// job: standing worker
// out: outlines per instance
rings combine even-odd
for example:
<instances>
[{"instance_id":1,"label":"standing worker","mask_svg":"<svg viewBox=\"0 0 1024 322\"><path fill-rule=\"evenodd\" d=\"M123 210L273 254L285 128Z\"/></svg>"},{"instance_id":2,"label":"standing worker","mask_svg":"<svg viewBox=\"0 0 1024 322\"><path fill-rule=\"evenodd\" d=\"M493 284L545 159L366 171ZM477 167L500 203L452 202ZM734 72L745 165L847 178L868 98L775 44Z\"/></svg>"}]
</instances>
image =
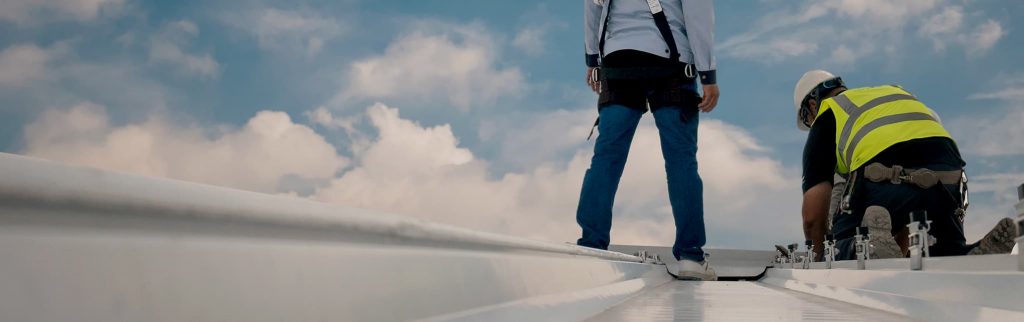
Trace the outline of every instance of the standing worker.
<instances>
[{"instance_id":1,"label":"standing worker","mask_svg":"<svg viewBox=\"0 0 1024 322\"><path fill-rule=\"evenodd\" d=\"M606 250L609 244L614 199L634 134L641 116L650 108L659 130L667 175L669 197L676 226L676 237L672 252L680 264L675 276L686 279L714 280L718 277L709 266L702 248L705 244L702 182L697 170L697 129L699 121L698 111L711 112L716 106L719 93L715 77L715 61L712 53L713 45L714 14L712 0L584 0L585 40L588 85L599 95L598 105L599 117L595 125L599 131L590 168L586 172L577 211L577 221L583 230L578 245ZM703 85L703 98L697 92L697 78Z\"/></svg>"},{"instance_id":2,"label":"standing worker","mask_svg":"<svg viewBox=\"0 0 1024 322\"><path fill-rule=\"evenodd\" d=\"M842 79L826 71L813 70L804 74L795 87L794 96L798 128L809 131L803 158L803 226L806 239L813 241L816 254L821 254L823 240L825 236L834 172L847 177L847 182L832 221L832 233L837 240L838 260L854 259L854 235L857 227L867 227L873 247L871 258L888 258L905 257L908 248L907 227L911 211L925 210L931 223L930 235L936 240L929 253L935 256L947 256L971 254L1006 253L1012 249L1016 235L1016 225L1008 217L1001 220L992 231L976 244L967 244L963 233L963 222L967 206L965 164L956 144L935 113L907 91L897 86L887 86L847 89Z\"/></svg>"}]
</instances>

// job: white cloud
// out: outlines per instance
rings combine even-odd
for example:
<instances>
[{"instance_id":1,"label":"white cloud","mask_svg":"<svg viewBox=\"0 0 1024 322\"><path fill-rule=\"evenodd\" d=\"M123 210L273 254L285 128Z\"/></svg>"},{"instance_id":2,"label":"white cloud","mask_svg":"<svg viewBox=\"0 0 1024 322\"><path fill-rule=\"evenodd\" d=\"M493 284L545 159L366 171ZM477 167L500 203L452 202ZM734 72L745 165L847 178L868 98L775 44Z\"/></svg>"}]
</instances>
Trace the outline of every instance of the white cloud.
<instances>
[{"instance_id":1,"label":"white cloud","mask_svg":"<svg viewBox=\"0 0 1024 322\"><path fill-rule=\"evenodd\" d=\"M747 60L768 63L775 63L819 54L819 50L825 50L830 64L851 65L863 58L876 54L898 55L904 52L893 46L906 46L908 36L915 36L932 41L935 50L944 50L950 45L959 45L972 58L986 53L1006 34L1001 25L993 20L977 23L970 21L963 7L948 5L946 0L923 0L901 1L873 0L833 0L823 1L809 0L801 3L781 3L783 8L767 13L747 31L726 39L719 47L724 55ZM915 27L916 33L907 33L908 26Z\"/></svg>"},{"instance_id":2,"label":"white cloud","mask_svg":"<svg viewBox=\"0 0 1024 322\"><path fill-rule=\"evenodd\" d=\"M300 52L308 56L315 56L320 53L324 45L328 42L344 35L349 29L346 24L333 18L325 16L310 10L285 10L270 8L255 10L246 14L229 14L225 19L227 25L252 34L256 39L260 47L266 50L270 50L286 52Z\"/></svg>"},{"instance_id":3,"label":"white cloud","mask_svg":"<svg viewBox=\"0 0 1024 322\"><path fill-rule=\"evenodd\" d=\"M939 51L944 50L949 42L956 38L956 33L959 32L963 24L964 17L963 8L956 6L951 6L923 21L918 31L920 36L932 39L934 50Z\"/></svg>"},{"instance_id":4,"label":"white cloud","mask_svg":"<svg viewBox=\"0 0 1024 322\"><path fill-rule=\"evenodd\" d=\"M964 8L956 6L951 6L923 21L919 29L918 34L931 40L936 51L943 51L948 45L959 45L965 48L968 55L975 57L986 53L991 50L1006 33L1001 24L994 20L988 20L978 25L971 31L967 32L964 27Z\"/></svg>"},{"instance_id":5,"label":"white cloud","mask_svg":"<svg viewBox=\"0 0 1024 322\"><path fill-rule=\"evenodd\" d=\"M840 45L833 50L830 60L838 64L851 64L856 61L859 57L858 53L855 52L845 45Z\"/></svg>"},{"instance_id":6,"label":"white cloud","mask_svg":"<svg viewBox=\"0 0 1024 322\"><path fill-rule=\"evenodd\" d=\"M0 52L0 83L0 87L18 87L28 83L46 78L47 64L51 59L52 54L46 50L39 47L33 44L22 44L9 47Z\"/></svg>"},{"instance_id":7,"label":"white cloud","mask_svg":"<svg viewBox=\"0 0 1024 322\"><path fill-rule=\"evenodd\" d=\"M1013 101L1015 100L1018 101L1024 100L1024 86L1019 87L1010 87L999 90L992 92L983 93L971 95L969 98L972 99L991 99Z\"/></svg>"},{"instance_id":8,"label":"white cloud","mask_svg":"<svg viewBox=\"0 0 1024 322\"><path fill-rule=\"evenodd\" d=\"M5 0L0 2L0 20L5 20L22 26L39 24L44 22L68 20L85 22L94 20L105 11L117 9L124 4L125 0Z\"/></svg>"},{"instance_id":9,"label":"white cloud","mask_svg":"<svg viewBox=\"0 0 1024 322\"><path fill-rule=\"evenodd\" d=\"M1001 24L993 20L989 20L976 28L965 41L965 44L968 49L968 53L975 55L980 55L989 51L1001 38L1008 33L1002 28Z\"/></svg>"},{"instance_id":10,"label":"white cloud","mask_svg":"<svg viewBox=\"0 0 1024 322\"><path fill-rule=\"evenodd\" d=\"M199 28L195 23L186 20L169 23L150 39L149 56L150 61L160 63L175 65L181 68L184 73L197 75L203 78L218 78L220 71L220 65L209 53L199 54L194 54L187 52L185 47L189 45L193 39L199 36Z\"/></svg>"},{"instance_id":11,"label":"white cloud","mask_svg":"<svg viewBox=\"0 0 1024 322\"><path fill-rule=\"evenodd\" d=\"M723 45L724 49L728 55L738 58L750 60L756 60L766 62L779 62L787 59L793 57L801 56L817 52L819 46L812 42L795 39L774 39L767 42L754 42L738 43L730 48Z\"/></svg>"},{"instance_id":12,"label":"white cloud","mask_svg":"<svg viewBox=\"0 0 1024 322\"><path fill-rule=\"evenodd\" d=\"M348 160L337 154L335 148L310 128L293 123L286 113L267 111L259 112L241 128L213 131L197 127L172 124L157 116L151 117L148 121L120 126L112 125L104 108L94 104L82 104L63 110L48 110L34 122L26 126L24 134L25 144L22 154L75 164L147 175L172 178L271 193L288 191L283 186L297 180L312 182L328 180L348 164Z\"/></svg>"},{"instance_id":13,"label":"white cloud","mask_svg":"<svg viewBox=\"0 0 1024 322\"><path fill-rule=\"evenodd\" d=\"M378 104L368 110L368 117L379 135L367 145L354 150L356 166L316 192L315 199L352 206L376 209L484 230L555 241L574 241L580 231L575 223L575 213L583 174L589 164L590 148L565 147L562 151L576 154L566 163L546 162L520 172L511 172L495 177L491 164L458 145L458 140L447 125L427 128L399 117L398 110ZM764 155L767 151L745 131L719 121L709 120L701 124L700 163L705 185L706 216L711 243L743 246L797 238L799 231L797 180L792 171ZM651 122L644 122L637 133L619 191L613 240L618 243L671 244L674 234L657 131ZM536 126L528 125L519 131L550 137L566 135L563 130L541 124ZM542 151L549 149L545 140L533 142ZM562 111L553 117L560 118L576 113ZM586 131L585 126L569 132ZM749 220L756 220L759 224L751 225Z\"/></svg>"},{"instance_id":14,"label":"white cloud","mask_svg":"<svg viewBox=\"0 0 1024 322\"><path fill-rule=\"evenodd\" d=\"M358 61L352 64L348 80L348 86L335 101L347 102L353 99L386 99L412 103L436 102L457 107L462 110L492 104L500 98L520 93L525 86L523 76L518 68L500 68L499 63L499 49L488 32L480 25L448 25L440 23L419 23L412 31L391 43L383 55Z\"/></svg>"},{"instance_id":15,"label":"white cloud","mask_svg":"<svg viewBox=\"0 0 1024 322\"><path fill-rule=\"evenodd\" d=\"M546 28L537 26L530 26L522 29L517 33L513 40L513 45L518 49L531 56L539 56L545 53L545 43L544 38L547 32Z\"/></svg>"},{"instance_id":16,"label":"white cloud","mask_svg":"<svg viewBox=\"0 0 1024 322\"><path fill-rule=\"evenodd\" d=\"M337 117L329 110L322 106L304 113L311 123L331 129L343 129L350 132L355 131L355 124L357 120L356 118L343 118Z\"/></svg>"}]
</instances>

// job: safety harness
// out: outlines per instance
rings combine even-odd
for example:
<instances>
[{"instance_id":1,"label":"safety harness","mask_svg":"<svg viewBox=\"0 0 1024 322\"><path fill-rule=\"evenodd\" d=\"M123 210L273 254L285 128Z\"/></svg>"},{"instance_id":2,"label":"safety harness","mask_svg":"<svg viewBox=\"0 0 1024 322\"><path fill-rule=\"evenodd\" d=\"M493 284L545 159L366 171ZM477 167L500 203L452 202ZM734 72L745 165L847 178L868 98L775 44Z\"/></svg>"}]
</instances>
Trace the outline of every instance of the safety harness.
<instances>
[{"instance_id":1,"label":"safety harness","mask_svg":"<svg viewBox=\"0 0 1024 322\"><path fill-rule=\"evenodd\" d=\"M600 93L598 102L599 108L614 101L625 100L632 101L647 100L647 106L660 106L665 104L680 105L701 100L700 96L690 91L685 91L681 88L683 84L692 83L697 75L694 65L680 61L681 56L666 16L659 0L646 0L656 26L669 49L669 61L674 63L666 67L597 68L590 77L592 81L599 83ZM664 80L665 89L651 95L644 93L617 93L607 85L608 80L631 80L640 81L653 79ZM603 22L602 32L599 42L600 55L603 61L605 54L604 49L606 36L611 13L612 0L603 0L607 13ZM600 121L599 116L593 125L587 140L591 138ZM687 113L681 113L680 119L684 122L688 121Z\"/></svg>"},{"instance_id":2,"label":"safety harness","mask_svg":"<svg viewBox=\"0 0 1024 322\"><path fill-rule=\"evenodd\" d=\"M955 213L962 224L969 202L967 195L967 178L963 170L939 171L924 168L918 169L906 168L900 165L887 166L876 162L865 164L893 144L926 137L949 137L934 113L910 94L897 86L892 85L848 90L824 102L818 115L828 110L835 112L837 124L837 172L849 174L849 182L844 192L840 206L841 213L848 214L852 212L850 199L857 191L858 177L875 183L910 184L925 190L940 185L959 185L960 198L956 198L950 190L943 188L952 200L961 203ZM885 137L885 142L873 142L872 138ZM907 122L920 122L912 126ZM863 101L855 105L854 100Z\"/></svg>"}]
</instances>

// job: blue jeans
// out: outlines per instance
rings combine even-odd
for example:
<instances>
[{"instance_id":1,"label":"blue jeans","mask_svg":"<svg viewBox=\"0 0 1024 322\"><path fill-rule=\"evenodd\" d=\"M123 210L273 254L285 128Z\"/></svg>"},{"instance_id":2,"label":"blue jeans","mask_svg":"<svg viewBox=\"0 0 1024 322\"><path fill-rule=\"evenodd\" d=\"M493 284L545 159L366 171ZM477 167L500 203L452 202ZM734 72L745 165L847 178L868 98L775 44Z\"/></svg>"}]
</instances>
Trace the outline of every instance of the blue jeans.
<instances>
[{"instance_id":1,"label":"blue jeans","mask_svg":"<svg viewBox=\"0 0 1024 322\"><path fill-rule=\"evenodd\" d=\"M667 175L669 198L676 226L676 236L672 252L677 259L687 259L699 262L704 261L705 229L703 215L703 184L697 170L697 132L699 117L695 113L684 121L680 114L682 110L676 107L661 107L653 112L660 137ZM577 212L577 221L582 229L582 237L577 241L578 245L606 250L610 242L613 203L634 134L643 111L618 105L609 105L600 110L599 134L591 164L585 175Z\"/></svg>"}]
</instances>

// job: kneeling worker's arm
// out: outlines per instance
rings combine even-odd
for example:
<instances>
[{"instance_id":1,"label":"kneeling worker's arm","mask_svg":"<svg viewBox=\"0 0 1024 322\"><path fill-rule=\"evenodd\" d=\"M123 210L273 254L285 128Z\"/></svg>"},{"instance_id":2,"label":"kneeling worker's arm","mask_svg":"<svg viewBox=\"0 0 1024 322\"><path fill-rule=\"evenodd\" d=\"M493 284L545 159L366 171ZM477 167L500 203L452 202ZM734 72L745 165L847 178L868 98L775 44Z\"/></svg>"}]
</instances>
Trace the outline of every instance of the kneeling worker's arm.
<instances>
[{"instance_id":1,"label":"kneeling worker's arm","mask_svg":"<svg viewBox=\"0 0 1024 322\"><path fill-rule=\"evenodd\" d=\"M824 237L827 229L827 219L831 195L832 185L828 182L821 182L804 192L802 208L803 228L805 238L812 241L814 246L813 249L816 254L822 254Z\"/></svg>"}]
</instances>

